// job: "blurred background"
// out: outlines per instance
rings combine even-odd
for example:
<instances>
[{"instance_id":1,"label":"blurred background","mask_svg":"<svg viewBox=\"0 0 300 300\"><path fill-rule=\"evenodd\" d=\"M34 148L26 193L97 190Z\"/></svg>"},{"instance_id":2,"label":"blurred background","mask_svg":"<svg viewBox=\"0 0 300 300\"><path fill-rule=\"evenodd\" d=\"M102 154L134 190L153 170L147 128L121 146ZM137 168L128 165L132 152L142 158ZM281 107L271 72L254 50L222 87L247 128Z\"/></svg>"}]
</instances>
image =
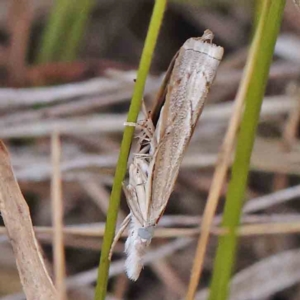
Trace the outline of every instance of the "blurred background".
<instances>
[{"instance_id":1,"label":"blurred background","mask_svg":"<svg viewBox=\"0 0 300 300\"><path fill-rule=\"evenodd\" d=\"M0 0L0 136L9 148L15 173L30 210L49 270L53 271L52 244L52 216L50 187L52 174L50 137L57 129L61 137L61 165L63 189L64 229L68 299L93 299L95 283L107 207L122 135L138 65L153 6L153 0L90 0L82 1L60 0ZM201 36L206 28L215 33L214 43L224 47L225 55L204 111L185 157L177 183L164 216L161 220L158 237L153 240L147 263L137 283L130 282L123 273L124 238L117 244L112 264L112 275L109 282L109 299L182 299L186 291L194 256L199 222L204 208L219 150L231 114L233 102L241 77L260 4L259 0L237 1L233 0L195 1L174 0L169 2L155 52L145 92L145 101L150 110L165 72L174 54L189 37ZM300 48L300 11L291 0L286 5L281 32L277 42L253 154L246 199L255 203L245 214L243 223L290 222L300 220L300 188L291 191L290 187L300 185L300 145L298 139L300 108L299 102ZM296 251L300 244L297 233L268 235L262 234L241 238L235 273L239 275L231 299L293 300L300 299L300 253L290 256L291 250ZM11 247L3 227L1 227L0 246L0 300L24 299ZM199 292L207 287L210 279L217 238L213 236L210 242ZM129 211L123 196L121 204L120 223ZM280 190L286 192L283 197L272 198L273 193ZM221 213L226 190L225 184L218 212ZM184 229L173 234L168 228ZM271 194L268 203L261 196ZM202 292L197 299L205 299Z\"/></svg>"}]
</instances>

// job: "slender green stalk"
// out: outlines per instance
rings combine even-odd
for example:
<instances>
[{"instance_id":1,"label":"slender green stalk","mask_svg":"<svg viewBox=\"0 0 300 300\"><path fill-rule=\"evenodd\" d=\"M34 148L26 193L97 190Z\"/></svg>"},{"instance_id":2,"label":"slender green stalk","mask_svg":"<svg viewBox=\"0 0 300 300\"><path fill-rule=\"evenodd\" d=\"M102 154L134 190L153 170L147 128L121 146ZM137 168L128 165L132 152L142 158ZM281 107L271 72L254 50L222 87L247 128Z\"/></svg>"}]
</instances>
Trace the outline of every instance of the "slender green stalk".
<instances>
[{"instance_id":1,"label":"slender green stalk","mask_svg":"<svg viewBox=\"0 0 300 300\"><path fill-rule=\"evenodd\" d=\"M97 283L94 300L104 300L106 295L109 268L110 262L108 258L112 242L114 237L122 187L122 182L125 176L127 167L127 162L134 131L134 127L125 127L115 174L106 221L106 224L101 253L100 263L99 265ZM129 122L136 122L141 106L141 101L143 94L146 78L149 71L150 65L157 39L163 18L167 0L156 0L153 11L140 63L135 86L127 120Z\"/></svg>"},{"instance_id":2,"label":"slender green stalk","mask_svg":"<svg viewBox=\"0 0 300 300\"><path fill-rule=\"evenodd\" d=\"M249 2L249 0L170 0L170 2L187 4L191 5L204 6L210 6L208 7L221 5L223 6L226 5L235 5L246 4L246 6ZM294 0L296 1L298 0Z\"/></svg>"},{"instance_id":3,"label":"slender green stalk","mask_svg":"<svg viewBox=\"0 0 300 300\"><path fill-rule=\"evenodd\" d=\"M81 40L86 27L87 22L94 4L95 4L95 0L87 0L85 1L75 1L73 4L74 8L73 9L73 19L70 30L67 34L63 49L62 50L60 56L60 60L65 61L72 61L76 59Z\"/></svg>"},{"instance_id":4,"label":"slender green stalk","mask_svg":"<svg viewBox=\"0 0 300 300\"><path fill-rule=\"evenodd\" d=\"M255 0L253 3L254 7L253 11L254 25L252 29L253 31L253 36L258 25L260 19L261 13L263 6L264 2L260 0Z\"/></svg>"},{"instance_id":5,"label":"slender green stalk","mask_svg":"<svg viewBox=\"0 0 300 300\"><path fill-rule=\"evenodd\" d=\"M239 224L244 195L247 181L250 159L254 141L261 106L273 54L275 44L281 22L285 0L262 0L263 4L260 19L254 37L250 51L240 92L244 94L246 104L240 131L238 135L235 157L232 169L232 174L227 193L222 226L229 230L229 234L219 238L210 293L209 300L223 300L227 299L229 288L230 278L234 264L237 242L236 230Z\"/></svg>"},{"instance_id":6,"label":"slender green stalk","mask_svg":"<svg viewBox=\"0 0 300 300\"><path fill-rule=\"evenodd\" d=\"M76 57L79 45L86 26L89 15L95 1L95 0L78 1L68 0L56 0L52 10L42 38L40 51L38 52L37 63L44 63L52 61L70 61L75 59Z\"/></svg>"},{"instance_id":7,"label":"slender green stalk","mask_svg":"<svg viewBox=\"0 0 300 300\"><path fill-rule=\"evenodd\" d=\"M65 33L65 29L69 20L70 12L72 9L72 5L73 1L67 0L56 0L51 12L49 19L42 37L41 45L40 50L38 54L37 61L39 63L44 63L55 60L56 57L59 56L59 52L63 44Z\"/></svg>"}]
</instances>

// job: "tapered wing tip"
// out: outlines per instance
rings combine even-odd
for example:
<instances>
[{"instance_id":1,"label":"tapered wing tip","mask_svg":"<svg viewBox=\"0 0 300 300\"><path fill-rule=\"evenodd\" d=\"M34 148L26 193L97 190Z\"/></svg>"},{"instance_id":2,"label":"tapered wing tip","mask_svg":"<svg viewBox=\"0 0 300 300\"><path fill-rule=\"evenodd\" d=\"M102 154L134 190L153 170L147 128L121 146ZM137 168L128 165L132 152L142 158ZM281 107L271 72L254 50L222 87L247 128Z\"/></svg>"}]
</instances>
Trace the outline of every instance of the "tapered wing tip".
<instances>
[{"instance_id":1,"label":"tapered wing tip","mask_svg":"<svg viewBox=\"0 0 300 300\"><path fill-rule=\"evenodd\" d=\"M140 273L138 274L131 274L127 272L128 273L126 273L128 278L132 281L136 282L138 280Z\"/></svg>"},{"instance_id":2,"label":"tapered wing tip","mask_svg":"<svg viewBox=\"0 0 300 300\"><path fill-rule=\"evenodd\" d=\"M135 281L139 278L141 271L143 267L143 265L135 261L130 261L130 260L125 263L125 268L127 276L130 280Z\"/></svg>"}]
</instances>

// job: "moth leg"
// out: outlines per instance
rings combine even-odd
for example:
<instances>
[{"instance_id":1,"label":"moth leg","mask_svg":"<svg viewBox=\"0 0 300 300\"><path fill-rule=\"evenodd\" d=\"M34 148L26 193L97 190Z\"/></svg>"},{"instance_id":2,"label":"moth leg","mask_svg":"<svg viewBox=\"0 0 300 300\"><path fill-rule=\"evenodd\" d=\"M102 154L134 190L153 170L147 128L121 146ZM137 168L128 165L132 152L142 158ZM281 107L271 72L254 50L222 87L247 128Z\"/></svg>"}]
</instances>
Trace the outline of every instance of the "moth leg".
<instances>
[{"instance_id":1,"label":"moth leg","mask_svg":"<svg viewBox=\"0 0 300 300\"><path fill-rule=\"evenodd\" d=\"M141 121L143 122L142 124L131 122L123 122L124 126L134 127L141 130L141 136L137 136L141 141L146 140L150 143L152 142L154 131L154 126L151 120L149 119L150 120ZM148 125L151 124L150 127L152 128L148 128Z\"/></svg>"},{"instance_id":2,"label":"moth leg","mask_svg":"<svg viewBox=\"0 0 300 300\"><path fill-rule=\"evenodd\" d=\"M150 111L147 111L147 110L144 99L142 99L142 112L144 116L145 119L141 121L136 123L132 122L124 122L124 126L130 126L138 128L142 130L144 134L150 138L152 138L155 128L153 123L150 117Z\"/></svg>"},{"instance_id":3,"label":"moth leg","mask_svg":"<svg viewBox=\"0 0 300 300\"><path fill-rule=\"evenodd\" d=\"M122 234L128 226L130 222L131 218L131 214L129 213L126 218L125 218L121 224L121 225L116 235L115 236L110 249L109 256L109 260L111 260L113 253L114 248L116 244L120 238Z\"/></svg>"},{"instance_id":4,"label":"moth leg","mask_svg":"<svg viewBox=\"0 0 300 300\"><path fill-rule=\"evenodd\" d=\"M134 127L142 131L142 136L139 138L152 138L153 135L152 128L147 128L147 123L151 121L148 120L143 120L145 121L140 121L136 123L134 122L124 122L123 125L125 126Z\"/></svg>"},{"instance_id":5,"label":"moth leg","mask_svg":"<svg viewBox=\"0 0 300 300\"><path fill-rule=\"evenodd\" d=\"M141 150L145 153L149 151L149 147L148 143L150 144L150 148L155 149L156 145L156 139L155 141L153 137L154 137L155 127L150 116L150 112L146 108L144 100L142 102L142 112L145 118L145 119L136 123L132 122L126 122L125 121L124 126L131 126L141 130L141 134L139 135L138 136Z\"/></svg>"},{"instance_id":6,"label":"moth leg","mask_svg":"<svg viewBox=\"0 0 300 300\"><path fill-rule=\"evenodd\" d=\"M155 133L150 132L146 130L147 132L148 133L143 133L138 137L139 139L139 153L137 154L146 154L152 157L154 152L157 147L157 140L155 136ZM152 137L149 137L150 136Z\"/></svg>"},{"instance_id":7,"label":"moth leg","mask_svg":"<svg viewBox=\"0 0 300 300\"><path fill-rule=\"evenodd\" d=\"M148 154L135 154L134 160L133 165L134 163L134 167L130 167L132 168L130 172L131 178L135 186L144 185L145 185L148 177L149 171L149 162L152 157L152 155Z\"/></svg>"},{"instance_id":8,"label":"moth leg","mask_svg":"<svg viewBox=\"0 0 300 300\"><path fill-rule=\"evenodd\" d=\"M146 163L142 164L144 165L138 165L138 169L140 172L143 183L143 185L145 185L148 177L149 167L150 166Z\"/></svg>"},{"instance_id":9,"label":"moth leg","mask_svg":"<svg viewBox=\"0 0 300 300\"><path fill-rule=\"evenodd\" d=\"M145 121L150 128L150 130L153 134L155 130L155 129L154 125L150 116L150 111L147 111L147 110L144 99L143 98L142 105L142 113L143 113L145 117Z\"/></svg>"},{"instance_id":10,"label":"moth leg","mask_svg":"<svg viewBox=\"0 0 300 300\"><path fill-rule=\"evenodd\" d=\"M146 120L147 119L149 118L149 111L147 110L144 98L142 100L142 112Z\"/></svg>"}]
</instances>

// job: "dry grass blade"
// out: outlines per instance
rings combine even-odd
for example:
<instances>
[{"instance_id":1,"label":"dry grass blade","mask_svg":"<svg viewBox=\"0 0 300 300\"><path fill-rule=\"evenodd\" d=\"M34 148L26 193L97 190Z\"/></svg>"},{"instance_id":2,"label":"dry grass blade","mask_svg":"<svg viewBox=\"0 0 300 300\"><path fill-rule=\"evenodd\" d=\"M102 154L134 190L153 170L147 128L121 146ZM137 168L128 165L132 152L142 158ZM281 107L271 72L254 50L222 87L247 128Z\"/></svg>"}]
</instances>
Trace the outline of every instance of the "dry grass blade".
<instances>
[{"instance_id":1,"label":"dry grass blade","mask_svg":"<svg viewBox=\"0 0 300 300\"><path fill-rule=\"evenodd\" d=\"M54 129L59 128L61 134L74 134L78 135L88 133L112 133L121 132L124 128L124 123L126 119L126 115L122 114L103 114L99 115L91 114L88 117L84 116L72 117L65 119L60 118L44 119L42 123L40 119L46 117L42 114L35 120L31 120L31 116L28 121L25 113L18 112L17 114L3 116L0 121L0 138L38 137L50 136ZM271 96L265 97L261 115L262 120L266 120L272 118L277 118L295 108L295 102L285 95L279 96ZM205 122L215 122L227 121L230 117L232 112L233 106L231 102L208 106L201 116L202 125ZM1 105L1 91L0 89L0 107Z\"/></svg>"},{"instance_id":2,"label":"dry grass blade","mask_svg":"<svg viewBox=\"0 0 300 300\"><path fill-rule=\"evenodd\" d=\"M66 300L65 271L65 259L64 250L63 227L63 213L62 190L62 186L60 166L61 146L58 132L54 132L52 136L51 142L52 152L52 164L53 168L52 175L51 191L52 205L52 217L54 229L53 241L54 253L54 263L55 279L55 283L58 293L58 300Z\"/></svg>"},{"instance_id":3,"label":"dry grass blade","mask_svg":"<svg viewBox=\"0 0 300 300\"><path fill-rule=\"evenodd\" d=\"M120 132L124 127L125 115L116 116L105 114L100 117L95 115L86 116L74 118L64 119L53 119L42 121L44 122L39 121L30 123L26 125L24 124L18 124L14 129L10 126L5 128L0 128L0 136L3 138L30 137L50 136L55 129L59 129L61 134L74 134L79 135L81 134L101 132L111 133Z\"/></svg>"},{"instance_id":4,"label":"dry grass blade","mask_svg":"<svg viewBox=\"0 0 300 300\"><path fill-rule=\"evenodd\" d=\"M300 233L300 214L273 214L271 215L249 215L242 218L244 224L239 227L237 231L237 235L241 236L272 235L289 234ZM68 243L69 238L76 237L76 240L81 237L88 238L94 238L103 237L104 231L104 223L95 223L87 225L68 226L63 228L63 233L66 238L66 244L74 247L81 248L94 249L94 245ZM160 239L194 236L200 233L200 227L196 227L190 228L157 228L155 234L155 238ZM47 244L52 242L52 238L54 231L52 227L35 227L34 230L37 236L37 238ZM214 226L211 227L210 232L213 235L225 235L229 233L223 228L217 225L220 221L219 216L214 219ZM0 235L6 235L5 227L0 227ZM120 237L128 237L128 232L123 232ZM196 221L189 224L197 225Z\"/></svg>"},{"instance_id":5,"label":"dry grass blade","mask_svg":"<svg viewBox=\"0 0 300 300\"><path fill-rule=\"evenodd\" d=\"M16 181L12 170L8 152L4 144L0 141L0 206L2 215L14 252L19 273L24 290L28 300L38 300L42 299L49 300L57 300L56 292L45 266L39 248L37 241L34 234L32 224L28 207L23 197L19 187Z\"/></svg>"},{"instance_id":6,"label":"dry grass blade","mask_svg":"<svg viewBox=\"0 0 300 300\"><path fill-rule=\"evenodd\" d=\"M289 87L289 92L290 96L294 99L295 103L295 107L293 107L289 113L288 118L284 127L283 135L284 145L286 146L287 150L290 150L292 146L297 140L297 131L300 119L300 105L299 88L298 88L293 84Z\"/></svg>"},{"instance_id":7,"label":"dry grass blade","mask_svg":"<svg viewBox=\"0 0 300 300\"><path fill-rule=\"evenodd\" d=\"M255 198L247 202L245 206L244 205L243 213L255 212L256 211L266 209L272 206L286 202L294 199L300 196L300 185L296 186L287 188L267 195L261 197Z\"/></svg>"},{"instance_id":8,"label":"dry grass blade","mask_svg":"<svg viewBox=\"0 0 300 300\"><path fill-rule=\"evenodd\" d=\"M71 83L58 86L34 88L22 88L18 89L10 88L2 88L0 92L0 109L4 109L30 106L36 104L47 104L69 100L78 97L82 97L93 96L97 94L104 93L120 88L121 85L125 86L131 84L132 80L127 79L117 80L112 80L108 78L99 77L101 78L95 78L79 83Z\"/></svg>"}]
</instances>

